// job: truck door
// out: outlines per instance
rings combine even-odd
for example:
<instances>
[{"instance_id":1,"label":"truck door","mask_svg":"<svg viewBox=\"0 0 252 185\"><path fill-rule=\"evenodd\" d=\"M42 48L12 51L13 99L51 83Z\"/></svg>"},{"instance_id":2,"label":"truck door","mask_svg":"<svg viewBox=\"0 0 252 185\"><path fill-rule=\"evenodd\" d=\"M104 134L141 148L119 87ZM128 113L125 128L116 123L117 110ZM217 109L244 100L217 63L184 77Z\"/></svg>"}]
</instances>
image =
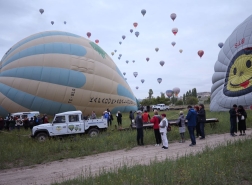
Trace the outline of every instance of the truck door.
<instances>
[{"instance_id":1,"label":"truck door","mask_svg":"<svg viewBox=\"0 0 252 185\"><path fill-rule=\"evenodd\" d=\"M69 122L68 123L68 128L67 130L68 134L83 133L84 131L84 124L82 120L80 120L80 118L78 114L72 114L74 115L69 115L68 118Z\"/></svg>"},{"instance_id":2,"label":"truck door","mask_svg":"<svg viewBox=\"0 0 252 185\"><path fill-rule=\"evenodd\" d=\"M62 135L67 134L67 126L66 119L65 115L63 116L57 116L53 122L53 126L51 127L53 127L52 132L53 130L54 135Z\"/></svg>"}]
</instances>

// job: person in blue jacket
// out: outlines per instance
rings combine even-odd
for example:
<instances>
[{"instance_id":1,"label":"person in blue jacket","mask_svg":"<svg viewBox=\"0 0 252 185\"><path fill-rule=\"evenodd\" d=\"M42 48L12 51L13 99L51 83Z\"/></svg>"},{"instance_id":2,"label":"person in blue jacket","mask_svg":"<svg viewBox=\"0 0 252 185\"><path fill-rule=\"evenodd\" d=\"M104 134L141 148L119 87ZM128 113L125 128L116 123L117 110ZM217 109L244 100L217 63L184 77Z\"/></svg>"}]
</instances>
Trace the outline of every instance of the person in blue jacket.
<instances>
[{"instance_id":1,"label":"person in blue jacket","mask_svg":"<svg viewBox=\"0 0 252 185\"><path fill-rule=\"evenodd\" d=\"M191 144L188 146L192 146L196 145L196 142L194 132L196 126L197 118L197 112L192 108L193 107L189 105L187 108L188 109L188 113L186 117L188 129L190 136L191 140Z\"/></svg>"}]
</instances>

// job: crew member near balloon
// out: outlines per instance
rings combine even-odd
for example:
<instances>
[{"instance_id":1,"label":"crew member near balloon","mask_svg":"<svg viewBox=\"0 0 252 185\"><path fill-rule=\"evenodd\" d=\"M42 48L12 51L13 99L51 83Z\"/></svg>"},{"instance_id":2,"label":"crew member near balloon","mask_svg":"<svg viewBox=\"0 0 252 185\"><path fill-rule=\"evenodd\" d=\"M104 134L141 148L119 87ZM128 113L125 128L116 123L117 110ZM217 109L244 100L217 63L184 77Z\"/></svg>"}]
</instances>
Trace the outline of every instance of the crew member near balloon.
<instances>
[{"instance_id":1,"label":"crew member near balloon","mask_svg":"<svg viewBox=\"0 0 252 185\"><path fill-rule=\"evenodd\" d=\"M121 128L122 126L122 115L120 111L118 111L116 115L117 119L118 126Z\"/></svg>"},{"instance_id":2,"label":"crew member near balloon","mask_svg":"<svg viewBox=\"0 0 252 185\"><path fill-rule=\"evenodd\" d=\"M239 120L238 125L238 130L240 131L240 135L238 136L246 135L245 131L246 129L246 124L247 114L245 110L242 105L239 105L238 108L237 112L238 114L238 122Z\"/></svg>"},{"instance_id":3,"label":"crew member near balloon","mask_svg":"<svg viewBox=\"0 0 252 185\"><path fill-rule=\"evenodd\" d=\"M151 118L147 111L148 110L145 110L142 116L143 124L147 124Z\"/></svg>"},{"instance_id":4,"label":"crew member near balloon","mask_svg":"<svg viewBox=\"0 0 252 185\"><path fill-rule=\"evenodd\" d=\"M195 110L193 109L191 105L190 105L188 107L187 106L188 112L186 117L188 129L190 136L191 140L191 144L188 146L192 146L196 145L196 142L194 132L196 125L197 118L197 114Z\"/></svg>"},{"instance_id":5,"label":"crew member near balloon","mask_svg":"<svg viewBox=\"0 0 252 185\"><path fill-rule=\"evenodd\" d=\"M166 114L162 114L161 117L162 115L162 119L159 125L159 130L161 135L163 147L162 145L163 150L164 149L168 149L168 144L167 133L168 121L166 117Z\"/></svg>"},{"instance_id":6,"label":"crew member near balloon","mask_svg":"<svg viewBox=\"0 0 252 185\"><path fill-rule=\"evenodd\" d=\"M130 111L129 116L129 118L132 126L132 120L134 120L134 115L133 111Z\"/></svg>"},{"instance_id":7,"label":"crew member near balloon","mask_svg":"<svg viewBox=\"0 0 252 185\"><path fill-rule=\"evenodd\" d=\"M237 114L238 116L237 110L237 106L235 103L232 108L229 110L230 118L230 135L234 137L235 136L237 135L233 133L237 133Z\"/></svg>"},{"instance_id":8,"label":"crew member near balloon","mask_svg":"<svg viewBox=\"0 0 252 185\"><path fill-rule=\"evenodd\" d=\"M159 129L159 123L160 123L162 119L160 115L158 115L158 111L156 110L154 110L154 115L151 119L150 122L153 123L153 128L156 141L155 147L156 146L160 146L161 142L162 142L161 139L161 135Z\"/></svg>"},{"instance_id":9,"label":"crew member near balloon","mask_svg":"<svg viewBox=\"0 0 252 185\"><path fill-rule=\"evenodd\" d=\"M142 146L143 144L144 146L143 139L143 124L142 115L142 111L138 110L137 113L135 120L135 123L137 131L137 144Z\"/></svg>"},{"instance_id":10,"label":"crew member near balloon","mask_svg":"<svg viewBox=\"0 0 252 185\"><path fill-rule=\"evenodd\" d=\"M180 139L179 143L184 143L185 141L184 132L185 134L185 120L184 116L183 111L180 111L179 113L179 117L177 121L175 122L177 123L179 127L179 132L181 137L181 141Z\"/></svg>"},{"instance_id":11,"label":"crew member near balloon","mask_svg":"<svg viewBox=\"0 0 252 185\"><path fill-rule=\"evenodd\" d=\"M200 128L199 115L198 114L199 110L199 106L195 105L197 106L194 106L194 110L196 111L197 115L196 128L196 135L197 139L199 137L201 137Z\"/></svg>"},{"instance_id":12,"label":"crew member near balloon","mask_svg":"<svg viewBox=\"0 0 252 185\"><path fill-rule=\"evenodd\" d=\"M204 129L206 120L206 115L205 111L204 106L203 104L199 104L199 111L197 112L198 120L200 127L200 135L201 135L200 139L205 139L205 133Z\"/></svg>"}]
</instances>

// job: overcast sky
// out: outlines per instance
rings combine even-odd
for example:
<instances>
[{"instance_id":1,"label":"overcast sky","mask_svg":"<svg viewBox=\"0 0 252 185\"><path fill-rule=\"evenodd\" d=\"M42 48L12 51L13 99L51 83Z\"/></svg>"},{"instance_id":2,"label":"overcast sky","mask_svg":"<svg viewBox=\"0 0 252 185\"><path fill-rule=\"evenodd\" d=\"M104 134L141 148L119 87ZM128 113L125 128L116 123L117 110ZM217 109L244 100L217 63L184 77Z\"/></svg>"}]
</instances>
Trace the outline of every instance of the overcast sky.
<instances>
[{"instance_id":1,"label":"overcast sky","mask_svg":"<svg viewBox=\"0 0 252 185\"><path fill-rule=\"evenodd\" d=\"M224 43L233 30L251 14L252 0L154 0L39 0L0 0L0 59L8 49L22 39L38 32L53 30L66 31L85 37L88 31L92 33L91 40L100 39L99 45L109 54L116 49L116 53L112 58L122 72L126 72L126 78L136 97L141 99L147 97L149 89L153 89L154 96L158 96L162 92L178 87L181 89L180 95L195 87L199 93L205 91L210 92L212 83L212 76L214 72L214 65L217 59L220 49L217 43L222 42ZM205 54L201 59L197 54L198 50L204 50ZM173 22L170 17L170 13L177 13L177 18ZM171 28L178 27L178 32L175 37L171 31ZM143 17L141 13L142 8L147 11L146 15ZM163 78L162 84L158 84L157 78ZM42 7L45 12L41 15L38 10ZM138 22L138 27L134 30L133 23ZM138 30L140 34L138 38L133 33ZM162 60L166 62L162 68L159 63ZM137 78L133 77L133 72L139 72ZM171 44L172 40L176 42L175 48ZM121 60L118 60L118 54L122 54ZM52 21L56 22L53 26L49 23ZM156 47L160 48L158 52L154 51ZM146 56L150 58L149 62L146 61ZM181 48L184 53L178 53ZM143 85L140 79L145 79ZM126 36L125 40L122 39L122 35ZM122 40L122 46L118 43ZM135 31L131 34L130 29ZM63 21L67 21L65 26ZM126 60L130 61L126 65ZM135 59L135 63L131 62Z\"/></svg>"}]
</instances>

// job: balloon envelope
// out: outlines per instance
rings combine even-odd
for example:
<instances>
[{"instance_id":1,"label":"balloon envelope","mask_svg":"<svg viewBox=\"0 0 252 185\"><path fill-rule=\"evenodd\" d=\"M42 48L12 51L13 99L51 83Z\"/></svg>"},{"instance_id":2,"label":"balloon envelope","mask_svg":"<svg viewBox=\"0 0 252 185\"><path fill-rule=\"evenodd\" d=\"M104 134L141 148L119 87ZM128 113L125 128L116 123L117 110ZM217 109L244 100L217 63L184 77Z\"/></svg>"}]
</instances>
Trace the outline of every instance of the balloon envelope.
<instances>
[{"instance_id":1,"label":"balloon envelope","mask_svg":"<svg viewBox=\"0 0 252 185\"><path fill-rule=\"evenodd\" d=\"M99 42L98 38L97 40L96 38L95 43L98 44Z\"/></svg>"},{"instance_id":2,"label":"balloon envelope","mask_svg":"<svg viewBox=\"0 0 252 185\"><path fill-rule=\"evenodd\" d=\"M119 57L123 56L121 55L123 54L119 54Z\"/></svg>"},{"instance_id":3,"label":"balloon envelope","mask_svg":"<svg viewBox=\"0 0 252 185\"><path fill-rule=\"evenodd\" d=\"M167 90L166 93L167 97L169 97L169 98L173 95L173 91L171 90Z\"/></svg>"},{"instance_id":4,"label":"balloon envelope","mask_svg":"<svg viewBox=\"0 0 252 185\"><path fill-rule=\"evenodd\" d=\"M136 78L138 74L138 72L133 72L133 74Z\"/></svg>"},{"instance_id":5,"label":"balloon envelope","mask_svg":"<svg viewBox=\"0 0 252 185\"><path fill-rule=\"evenodd\" d=\"M117 52L117 50L114 50L114 52Z\"/></svg>"},{"instance_id":6,"label":"balloon envelope","mask_svg":"<svg viewBox=\"0 0 252 185\"><path fill-rule=\"evenodd\" d=\"M134 63L135 63L135 60L131 61Z\"/></svg>"},{"instance_id":7,"label":"balloon envelope","mask_svg":"<svg viewBox=\"0 0 252 185\"><path fill-rule=\"evenodd\" d=\"M146 14L146 10L144 9L142 9L141 12L143 16Z\"/></svg>"},{"instance_id":8,"label":"balloon envelope","mask_svg":"<svg viewBox=\"0 0 252 185\"><path fill-rule=\"evenodd\" d=\"M173 42L171 43L173 47L174 46L176 45L176 42Z\"/></svg>"},{"instance_id":9,"label":"balloon envelope","mask_svg":"<svg viewBox=\"0 0 252 185\"><path fill-rule=\"evenodd\" d=\"M135 32L136 37L140 36L139 35L139 32Z\"/></svg>"},{"instance_id":10,"label":"balloon envelope","mask_svg":"<svg viewBox=\"0 0 252 185\"><path fill-rule=\"evenodd\" d=\"M172 31L173 34L176 35L178 31L178 29L177 28L173 28Z\"/></svg>"},{"instance_id":11,"label":"balloon envelope","mask_svg":"<svg viewBox=\"0 0 252 185\"><path fill-rule=\"evenodd\" d=\"M164 61L160 61L160 65L162 66L166 63Z\"/></svg>"},{"instance_id":12,"label":"balloon envelope","mask_svg":"<svg viewBox=\"0 0 252 185\"><path fill-rule=\"evenodd\" d=\"M66 21L64 21L64 24L66 24Z\"/></svg>"},{"instance_id":13,"label":"balloon envelope","mask_svg":"<svg viewBox=\"0 0 252 185\"><path fill-rule=\"evenodd\" d=\"M44 13L44 9L39 9L39 11L42 15Z\"/></svg>"},{"instance_id":14,"label":"balloon envelope","mask_svg":"<svg viewBox=\"0 0 252 185\"><path fill-rule=\"evenodd\" d=\"M87 33L88 38L90 38L91 34L92 33L88 32Z\"/></svg>"},{"instance_id":15,"label":"balloon envelope","mask_svg":"<svg viewBox=\"0 0 252 185\"><path fill-rule=\"evenodd\" d=\"M141 79L141 81L143 84L145 80L143 79Z\"/></svg>"},{"instance_id":16,"label":"balloon envelope","mask_svg":"<svg viewBox=\"0 0 252 185\"><path fill-rule=\"evenodd\" d=\"M121 45L122 43L120 40L119 44Z\"/></svg>"},{"instance_id":17,"label":"balloon envelope","mask_svg":"<svg viewBox=\"0 0 252 185\"><path fill-rule=\"evenodd\" d=\"M158 52L159 50L159 48L155 48L155 51Z\"/></svg>"},{"instance_id":18,"label":"balloon envelope","mask_svg":"<svg viewBox=\"0 0 252 185\"><path fill-rule=\"evenodd\" d=\"M127 59L126 61L127 65L129 62Z\"/></svg>"},{"instance_id":19,"label":"balloon envelope","mask_svg":"<svg viewBox=\"0 0 252 185\"><path fill-rule=\"evenodd\" d=\"M137 89L140 87L136 86L136 90Z\"/></svg>"},{"instance_id":20,"label":"balloon envelope","mask_svg":"<svg viewBox=\"0 0 252 185\"><path fill-rule=\"evenodd\" d=\"M221 42L217 45L221 48L222 48L224 44Z\"/></svg>"},{"instance_id":21,"label":"balloon envelope","mask_svg":"<svg viewBox=\"0 0 252 185\"><path fill-rule=\"evenodd\" d=\"M123 37L122 35L123 40L127 37L123 35Z\"/></svg>"},{"instance_id":22,"label":"balloon envelope","mask_svg":"<svg viewBox=\"0 0 252 185\"><path fill-rule=\"evenodd\" d=\"M149 60L148 56L146 59L147 63Z\"/></svg>"},{"instance_id":23,"label":"balloon envelope","mask_svg":"<svg viewBox=\"0 0 252 185\"><path fill-rule=\"evenodd\" d=\"M54 21L51 21L52 26L54 23Z\"/></svg>"},{"instance_id":24,"label":"balloon envelope","mask_svg":"<svg viewBox=\"0 0 252 185\"><path fill-rule=\"evenodd\" d=\"M181 53L184 51L181 49L178 51Z\"/></svg>"},{"instance_id":25,"label":"balloon envelope","mask_svg":"<svg viewBox=\"0 0 252 185\"><path fill-rule=\"evenodd\" d=\"M126 75L125 71L123 74L124 75Z\"/></svg>"},{"instance_id":26,"label":"balloon envelope","mask_svg":"<svg viewBox=\"0 0 252 185\"><path fill-rule=\"evenodd\" d=\"M114 52L111 52L112 57L114 54Z\"/></svg>"},{"instance_id":27,"label":"balloon envelope","mask_svg":"<svg viewBox=\"0 0 252 185\"><path fill-rule=\"evenodd\" d=\"M133 29L130 29L131 34L133 31Z\"/></svg>"},{"instance_id":28,"label":"balloon envelope","mask_svg":"<svg viewBox=\"0 0 252 185\"><path fill-rule=\"evenodd\" d=\"M170 16L173 21L176 19L176 14L174 13L173 12Z\"/></svg>"},{"instance_id":29,"label":"balloon envelope","mask_svg":"<svg viewBox=\"0 0 252 185\"><path fill-rule=\"evenodd\" d=\"M174 90L173 91L176 97L178 97L179 91L180 93L180 88L176 87L172 89Z\"/></svg>"},{"instance_id":30,"label":"balloon envelope","mask_svg":"<svg viewBox=\"0 0 252 185\"><path fill-rule=\"evenodd\" d=\"M198 53L198 54L200 57L201 58L203 56L204 52L203 50L199 50Z\"/></svg>"},{"instance_id":31,"label":"balloon envelope","mask_svg":"<svg viewBox=\"0 0 252 185\"><path fill-rule=\"evenodd\" d=\"M157 80L159 84L162 82L162 78L158 78Z\"/></svg>"},{"instance_id":32,"label":"balloon envelope","mask_svg":"<svg viewBox=\"0 0 252 185\"><path fill-rule=\"evenodd\" d=\"M133 26L136 28L138 25L139 24L135 22L134 24L133 22Z\"/></svg>"}]
</instances>

